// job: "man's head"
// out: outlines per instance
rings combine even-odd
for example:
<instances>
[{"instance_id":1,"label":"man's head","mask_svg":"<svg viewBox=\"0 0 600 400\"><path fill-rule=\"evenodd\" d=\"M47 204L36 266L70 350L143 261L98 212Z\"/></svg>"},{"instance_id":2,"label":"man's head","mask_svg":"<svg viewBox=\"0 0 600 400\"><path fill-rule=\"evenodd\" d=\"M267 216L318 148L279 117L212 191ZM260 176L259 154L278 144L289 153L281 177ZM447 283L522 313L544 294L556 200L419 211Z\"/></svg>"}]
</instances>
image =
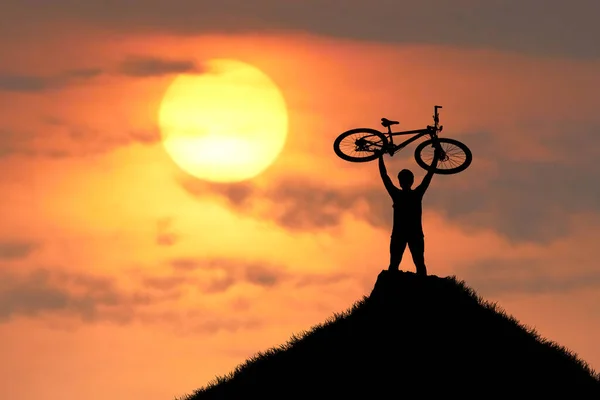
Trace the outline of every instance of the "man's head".
<instances>
[{"instance_id":1,"label":"man's head","mask_svg":"<svg viewBox=\"0 0 600 400\"><path fill-rule=\"evenodd\" d=\"M400 185L401 188L405 190L410 189L412 185L414 182L414 176L413 174L410 170L406 169L402 169L398 174L398 178Z\"/></svg>"}]
</instances>

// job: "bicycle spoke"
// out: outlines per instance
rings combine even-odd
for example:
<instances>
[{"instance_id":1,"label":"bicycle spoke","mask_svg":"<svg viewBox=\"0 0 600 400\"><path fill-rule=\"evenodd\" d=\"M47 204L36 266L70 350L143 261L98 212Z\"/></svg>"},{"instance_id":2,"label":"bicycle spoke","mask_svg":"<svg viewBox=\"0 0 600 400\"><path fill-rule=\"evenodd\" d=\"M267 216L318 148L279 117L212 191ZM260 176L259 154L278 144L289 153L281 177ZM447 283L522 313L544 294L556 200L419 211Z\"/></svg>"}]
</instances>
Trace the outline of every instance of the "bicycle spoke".
<instances>
[{"instance_id":1,"label":"bicycle spoke","mask_svg":"<svg viewBox=\"0 0 600 400\"><path fill-rule=\"evenodd\" d=\"M456 146L451 143L447 143L443 142L441 145L442 149L445 153L447 158L444 160L439 160L436 169L441 170L450 170L459 167L465 162L467 156L461 148ZM430 166L433 162L435 150L432 145L427 147L429 148L423 150L421 154L422 160Z\"/></svg>"},{"instance_id":2,"label":"bicycle spoke","mask_svg":"<svg viewBox=\"0 0 600 400\"><path fill-rule=\"evenodd\" d=\"M355 135L351 135L345 138L339 143L339 148L346 154L358 158L368 156L379 150L383 147L383 143L381 139L374 135L367 133L358 133Z\"/></svg>"}]
</instances>

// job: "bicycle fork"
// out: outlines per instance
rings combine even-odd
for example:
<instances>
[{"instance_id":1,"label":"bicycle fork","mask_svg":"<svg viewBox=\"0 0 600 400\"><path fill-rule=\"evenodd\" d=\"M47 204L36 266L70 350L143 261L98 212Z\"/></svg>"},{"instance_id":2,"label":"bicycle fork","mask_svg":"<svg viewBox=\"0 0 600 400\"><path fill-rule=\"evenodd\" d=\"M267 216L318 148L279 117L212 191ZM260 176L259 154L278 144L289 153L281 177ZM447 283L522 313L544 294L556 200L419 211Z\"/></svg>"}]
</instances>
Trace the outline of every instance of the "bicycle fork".
<instances>
[{"instance_id":1,"label":"bicycle fork","mask_svg":"<svg viewBox=\"0 0 600 400\"><path fill-rule=\"evenodd\" d=\"M434 148L434 152L438 152L439 154L438 161L444 161L448 158L445 152L441 146L437 136L438 130L433 128L431 134L430 132L430 137L432 141L432 147Z\"/></svg>"}]
</instances>

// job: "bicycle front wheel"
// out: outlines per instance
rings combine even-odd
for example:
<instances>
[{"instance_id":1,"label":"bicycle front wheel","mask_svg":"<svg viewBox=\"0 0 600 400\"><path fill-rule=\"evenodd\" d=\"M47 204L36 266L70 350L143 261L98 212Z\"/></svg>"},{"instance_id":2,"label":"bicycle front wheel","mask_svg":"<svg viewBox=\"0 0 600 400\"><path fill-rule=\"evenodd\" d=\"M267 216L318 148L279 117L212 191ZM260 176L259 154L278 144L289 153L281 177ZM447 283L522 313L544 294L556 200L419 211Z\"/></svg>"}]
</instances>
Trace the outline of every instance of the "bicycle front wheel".
<instances>
[{"instance_id":1,"label":"bicycle front wheel","mask_svg":"<svg viewBox=\"0 0 600 400\"><path fill-rule=\"evenodd\" d=\"M357 128L345 132L338 136L334 142L334 151L339 157L347 161L354 162L367 162L377 159L384 151L388 143L387 137L381 132L374 129L366 128Z\"/></svg>"},{"instance_id":2,"label":"bicycle front wheel","mask_svg":"<svg viewBox=\"0 0 600 400\"><path fill-rule=\"evenodd\" d=\"M457 173L465 170L472 163L472 154L469 148L463 143L453 139L445 138L439 138L437 139L445 153L445 158L438 160L437 168L433 171L438 174L448 175ZM419 166L426 170L429 170L434 158L434 152L433 141L430 139L419 144L415 150L415 159Z\"/></svg>"}]
</instances>

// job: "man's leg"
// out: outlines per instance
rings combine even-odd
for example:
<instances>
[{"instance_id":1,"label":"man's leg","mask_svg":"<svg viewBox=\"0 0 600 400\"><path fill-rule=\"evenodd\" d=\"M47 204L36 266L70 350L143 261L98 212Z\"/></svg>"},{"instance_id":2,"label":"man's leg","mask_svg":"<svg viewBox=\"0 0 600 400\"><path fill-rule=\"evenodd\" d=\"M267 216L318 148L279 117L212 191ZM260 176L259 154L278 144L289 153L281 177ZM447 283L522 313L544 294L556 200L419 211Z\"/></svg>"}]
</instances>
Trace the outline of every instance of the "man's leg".
<instances>
[{"instance_id":1,"label":"man's leg","mask_svg":"<svg viewBox=\"0 0 600 400\"><path fill-rule=\"evenodd\" d=\"M415 265L417 274L419 275L426 276L427 272L426 266L424 260L424 236L412 237L408 242L408 244L412 257L413 261Z\"/></svg>"},{"instance_id":2,"label":"man's leg","mask_svg":"<svg viewBox=\"0 0 600 400\"><path fill-rule=\"evenodd\" d=\"M407 245L407 241L405 238L394 236L392 236L390 242L390 261L389 270L398 271L405 249Z\"/></svg>"}]
</instances>

